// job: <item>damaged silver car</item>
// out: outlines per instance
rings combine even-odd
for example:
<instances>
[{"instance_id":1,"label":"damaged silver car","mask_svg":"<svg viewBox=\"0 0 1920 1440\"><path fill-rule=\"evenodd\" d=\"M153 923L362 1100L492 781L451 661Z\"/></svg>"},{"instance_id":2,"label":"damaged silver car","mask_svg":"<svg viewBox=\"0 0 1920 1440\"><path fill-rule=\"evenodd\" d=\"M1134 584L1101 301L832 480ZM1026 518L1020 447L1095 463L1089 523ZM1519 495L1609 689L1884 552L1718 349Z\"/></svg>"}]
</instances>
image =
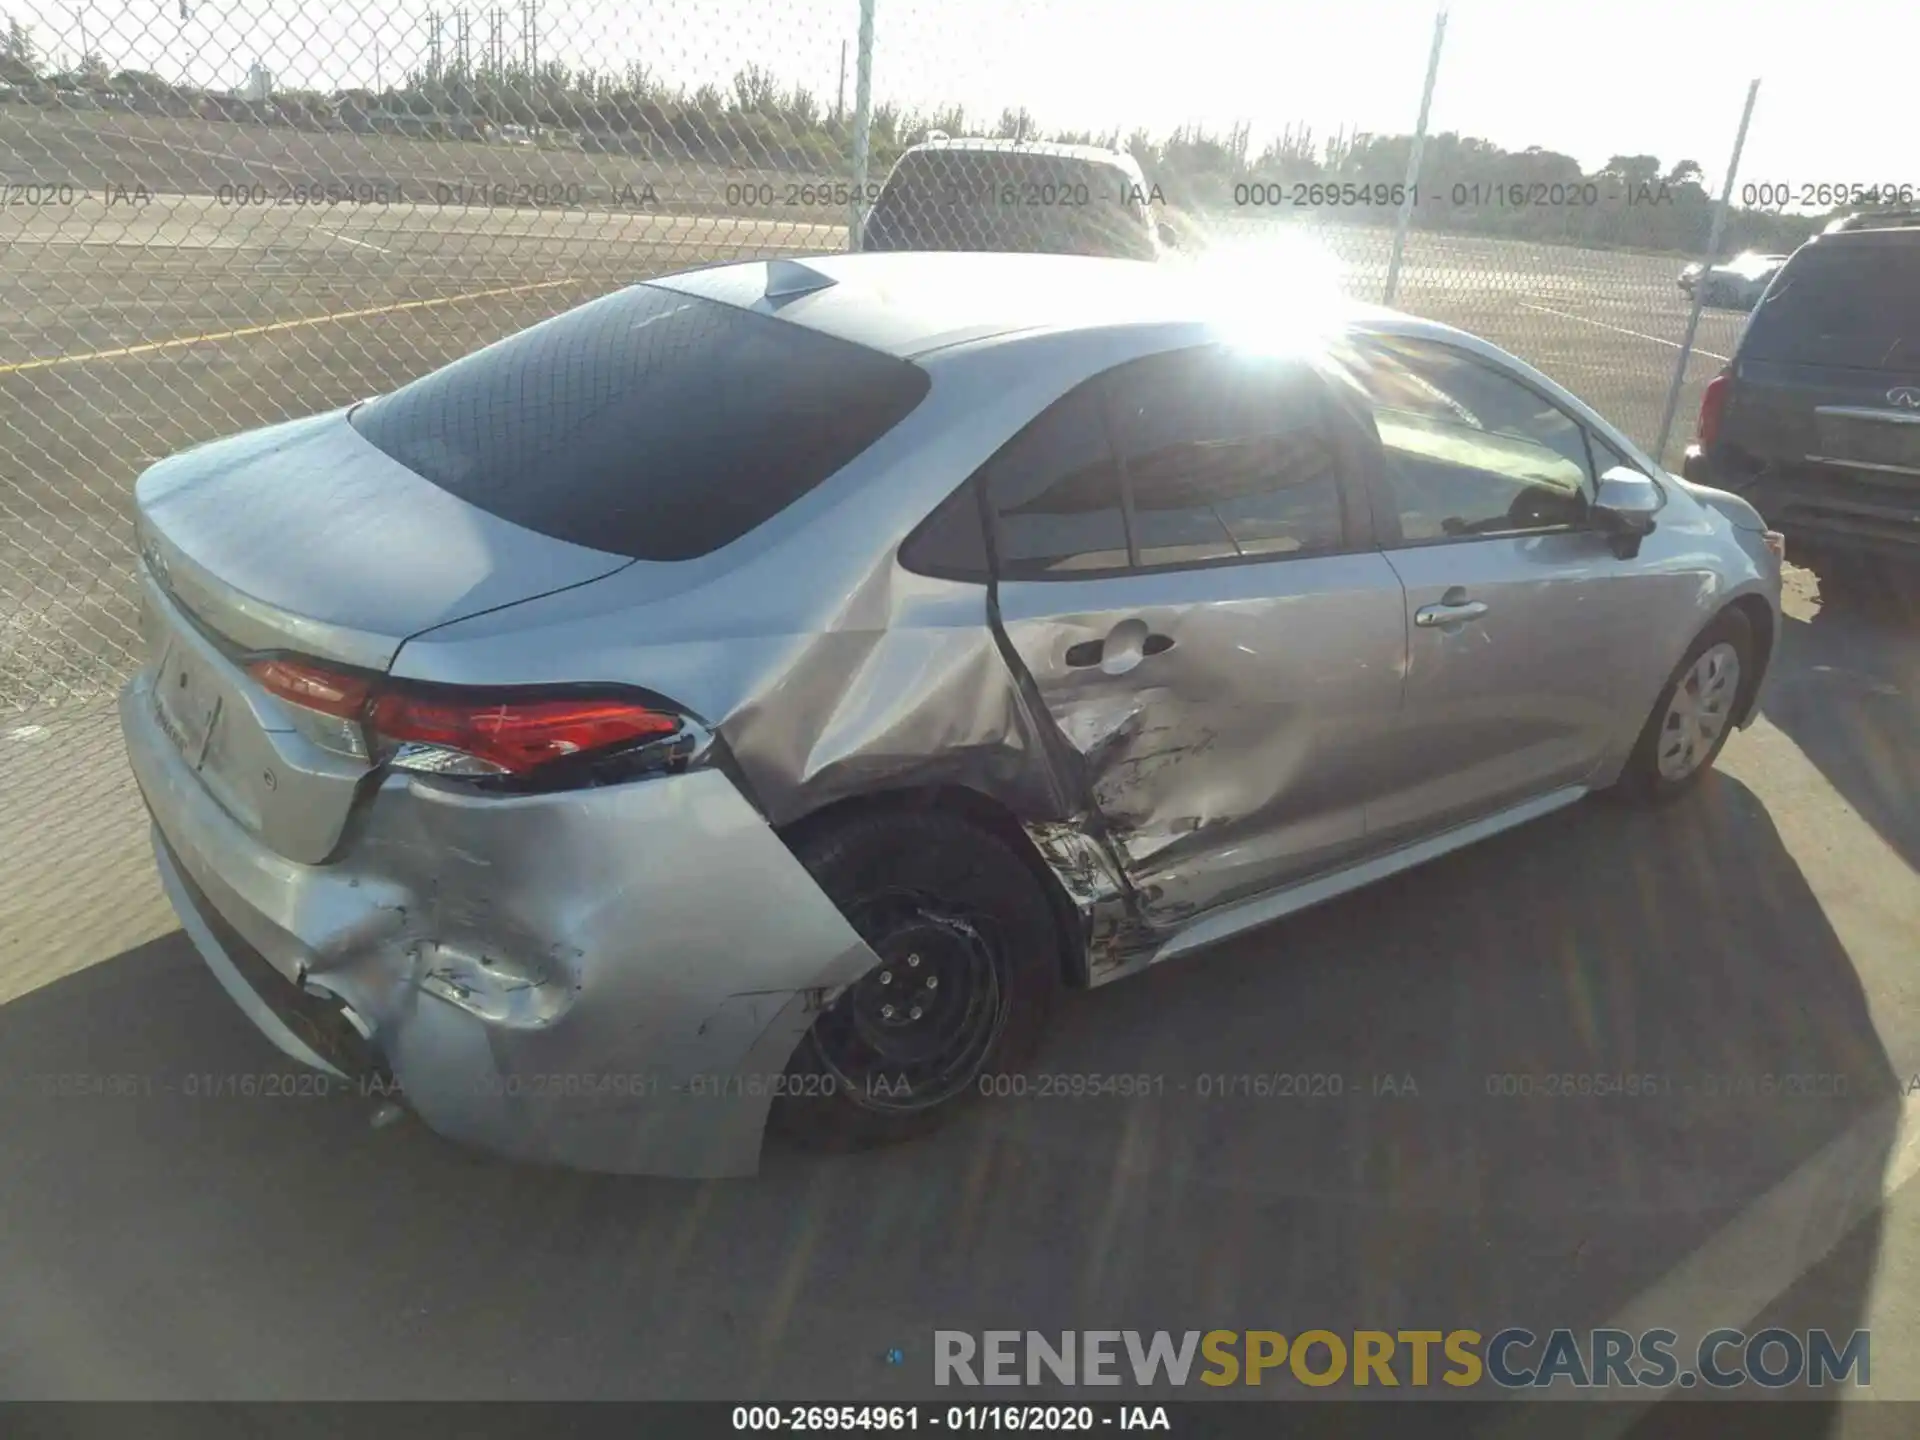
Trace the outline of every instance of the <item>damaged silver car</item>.
<instances>
[{"instance_id":1,"label":"damaged silver car","mask_svg":"<svg viewBox=\"0 0 1920 1440\"><path fill-rule=\"evenodd\" d=\"M751 1174L770 1123L829 1146L890 1140L933 1126L1030 1055L1061 992L1109 982L1611 788L1658 801L1692 786L1754 709L1778 629L1779 540L1743 500L1672 477L1593 411L1512 356L1446 326L1253 284L1236 292L1128 261L1032 255L899 253L722 265L622 288L365 403L196 448L152 466L136 487L149 662L122 695L122 725L171 901L218 980L275 1044L308 1066L390 1084L434 1130L512 1156L604 1170L697 1176Z\"/></svg>"}]
</instances>

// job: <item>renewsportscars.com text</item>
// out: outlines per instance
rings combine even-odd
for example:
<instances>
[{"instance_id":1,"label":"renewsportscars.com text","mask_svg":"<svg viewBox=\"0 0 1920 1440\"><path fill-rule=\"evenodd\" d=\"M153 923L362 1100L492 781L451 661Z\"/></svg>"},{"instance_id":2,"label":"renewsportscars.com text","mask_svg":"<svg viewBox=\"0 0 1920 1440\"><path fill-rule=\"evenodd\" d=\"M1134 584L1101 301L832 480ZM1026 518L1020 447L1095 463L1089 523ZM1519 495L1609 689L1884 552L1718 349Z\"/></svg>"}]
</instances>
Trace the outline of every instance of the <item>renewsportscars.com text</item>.
<instances>
[{"instance_id":1,"label":"renewsportscars.com text","mask_svg":"<svg viewBox=\"0 0 1920 1440\"><path fill-rule=\"evenodd\" d=\"M1823 1330L1711 1330L1687 1353L1672 1330L1554 1329L1543 1335L1513 1326L1485 1335L1479 1330L1308 1330L1289 1335L1275 1331L1140 1332L1131 1330L934 1332L934 1380L940 1386L1089 1385L1259 1386L1266 1385L1421 1387L1591 1388L1787 1386L1870 1385L1870 1331L1856 1330L1840 1342Z\"/></svg>"}]
</instances>

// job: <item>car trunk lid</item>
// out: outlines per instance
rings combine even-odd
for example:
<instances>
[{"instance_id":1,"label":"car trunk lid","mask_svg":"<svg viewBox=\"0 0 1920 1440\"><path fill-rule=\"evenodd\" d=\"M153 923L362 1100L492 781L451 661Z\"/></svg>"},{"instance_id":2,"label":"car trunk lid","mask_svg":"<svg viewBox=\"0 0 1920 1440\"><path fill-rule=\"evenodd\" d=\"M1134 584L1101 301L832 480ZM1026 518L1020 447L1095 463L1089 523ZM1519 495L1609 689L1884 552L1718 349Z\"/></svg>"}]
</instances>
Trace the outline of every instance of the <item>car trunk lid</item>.
<instances>
[{"instance_id":1,"label":"car trunk lid","mask_svg":"<svg viewBox=\"0 0 1920 1440\"><path fill-rule=\"evenodd\" d=\"M287 648L369 670L384 669L407 637L424 629L605 576L631 560L535 533L467 502L390 458L358 433L341 410L197 447L151 467L135 487L143 556L164 566L171 591L207 625L245 648Z\"/></svg>"},{"instance_id":2,"label":"car trunk lid","mask_svg":"<svg viewBox=\"0 0 1920 1440\"><path fill-rule=\"evenodd\" d=\"M384 673L405 640L423 630L598 579L633 562L536 533L474 507L388 457L353 429L344 409L198 447L155 465L140 478L135 493L154 719L227 812L284 856L313 864L332 854L372 763L357 726L289 704L263 687L247 667L269 654L304 656L357 672Z\"/></svg>"}]
</instances>

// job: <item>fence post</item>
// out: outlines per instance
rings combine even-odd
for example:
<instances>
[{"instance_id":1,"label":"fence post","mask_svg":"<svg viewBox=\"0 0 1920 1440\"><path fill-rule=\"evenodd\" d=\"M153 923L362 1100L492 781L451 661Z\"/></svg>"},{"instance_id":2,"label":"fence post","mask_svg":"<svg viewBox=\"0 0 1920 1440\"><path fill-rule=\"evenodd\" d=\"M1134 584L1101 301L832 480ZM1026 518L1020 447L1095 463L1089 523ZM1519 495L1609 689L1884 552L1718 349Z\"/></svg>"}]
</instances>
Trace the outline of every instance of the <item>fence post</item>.
<instances>
[{"instance_id":1,"label":"fence post","mask_svg":"<svg viewBox=\"0 0 1920 1440\"><path fill-rule=\"evenodd\" d=\"M1406 181L1406 191L1398 213L1382 304L1391 306L1395 296L1405 240L1417 197L1416 190L1431 103L1448 15L1447 9L1444 3L1437 13L1432 44L1415 133L1412 142Z\"/></svg>"},{"instance_id":2,"label":"fence post","mask_svg":"<svg viewBox=\"0 0 1920 1440\"><path fill-rule=\"evenodd\" d=\"M1666 399L1654 456L1656 463L1664 467L1667 446L1706 293L1705 273L1715 262L1750 120L1754 107L1760 80L1756 77L1750 83L1721 196L1714 213L1700 277L1695 283L1687 325Z\"/></svg>"},{"instance_id":3,"label":"fence post","mask_svg":"<svg viewBox=\"0 0 1920 1440\"><path fill-rule=\"evenodd\" d=\"M855 114L853 141L853 196L850 206L848 236L848 251L859 249L864 220L869 161L871 110L871 81L875 0L861 0L857 46Z\"/></svg>"}]
</instances>

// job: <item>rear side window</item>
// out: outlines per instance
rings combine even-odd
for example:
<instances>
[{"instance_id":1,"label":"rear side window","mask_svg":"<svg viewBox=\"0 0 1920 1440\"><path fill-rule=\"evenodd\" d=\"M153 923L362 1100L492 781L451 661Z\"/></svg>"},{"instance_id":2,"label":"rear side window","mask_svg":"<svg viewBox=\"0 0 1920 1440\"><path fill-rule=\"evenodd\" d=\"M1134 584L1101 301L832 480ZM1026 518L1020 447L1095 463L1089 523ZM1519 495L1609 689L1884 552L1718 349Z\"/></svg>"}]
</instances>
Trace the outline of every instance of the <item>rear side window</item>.
<instances>
[{"instance_id":1,"label":"rear side window","mask_svg":"<svg viewBox=\"0 0 1920 1440\"><path fill-rule=\"evenodd\" d=\"M704 555L739 538L799 499L866 449L910 412L930 387L924 372L902 360L777 319L643 284L625 289L541 323L357 408L350 421L369 442L408 468L482 510L555 539L644 560L675 561Z\"/></svg>"},{"instance_id":2,"label":"rear side window","mask_svg":"<svg viewBox=\"0 0 1920 1440\"><path fill-rule=\"evenodd\" d=\"M1001 573L1011 578L1052 576L1081 571L1123 569L1128 563L1128 546L1117 472L1104 424L1098 386L1089 383L1058 401L1013 439L982 470L994 523L994 537Z\"/></svg>"},{"instance_id":3,"label":"rear side window","mask_svg":"<svg viewBox=\"0 0 1920 1440\"><path fill-rule=\"evenodd\" d=\"M975 481L971 479L948 497L903 543L898 556L902 565L909 570L938 577L974 581L986 580L991 568Z\"/></svg>"},{"instance_id":4,"label":"rear side window","mask_svg":"<svg viewBox=\"0 0 1920 1440\"><path fill-rule=\"evenodd\" d=\"M1111 377L1114 425L1132 505L1133 530L1140 565L1147 568L1253 556L1279 558L1332 552L1344 546L1344 520L1341 487L1333 444L1317 403L1320 382L1306 368L1213 348L1142 359Z\"/></svg>"},{"instance_id":5,"label":"rear side window","mask_svg":"<svg viewBox=\"0 0 1920 1440\"><path fill-rule=\"evenodd\" d=\"M1875 238L1864 242L1813 243L1795 254L1750 319L1740 348L1741 358L1853 368L1920 371L1920 243Z\"/></svg>"}]
</instances>

